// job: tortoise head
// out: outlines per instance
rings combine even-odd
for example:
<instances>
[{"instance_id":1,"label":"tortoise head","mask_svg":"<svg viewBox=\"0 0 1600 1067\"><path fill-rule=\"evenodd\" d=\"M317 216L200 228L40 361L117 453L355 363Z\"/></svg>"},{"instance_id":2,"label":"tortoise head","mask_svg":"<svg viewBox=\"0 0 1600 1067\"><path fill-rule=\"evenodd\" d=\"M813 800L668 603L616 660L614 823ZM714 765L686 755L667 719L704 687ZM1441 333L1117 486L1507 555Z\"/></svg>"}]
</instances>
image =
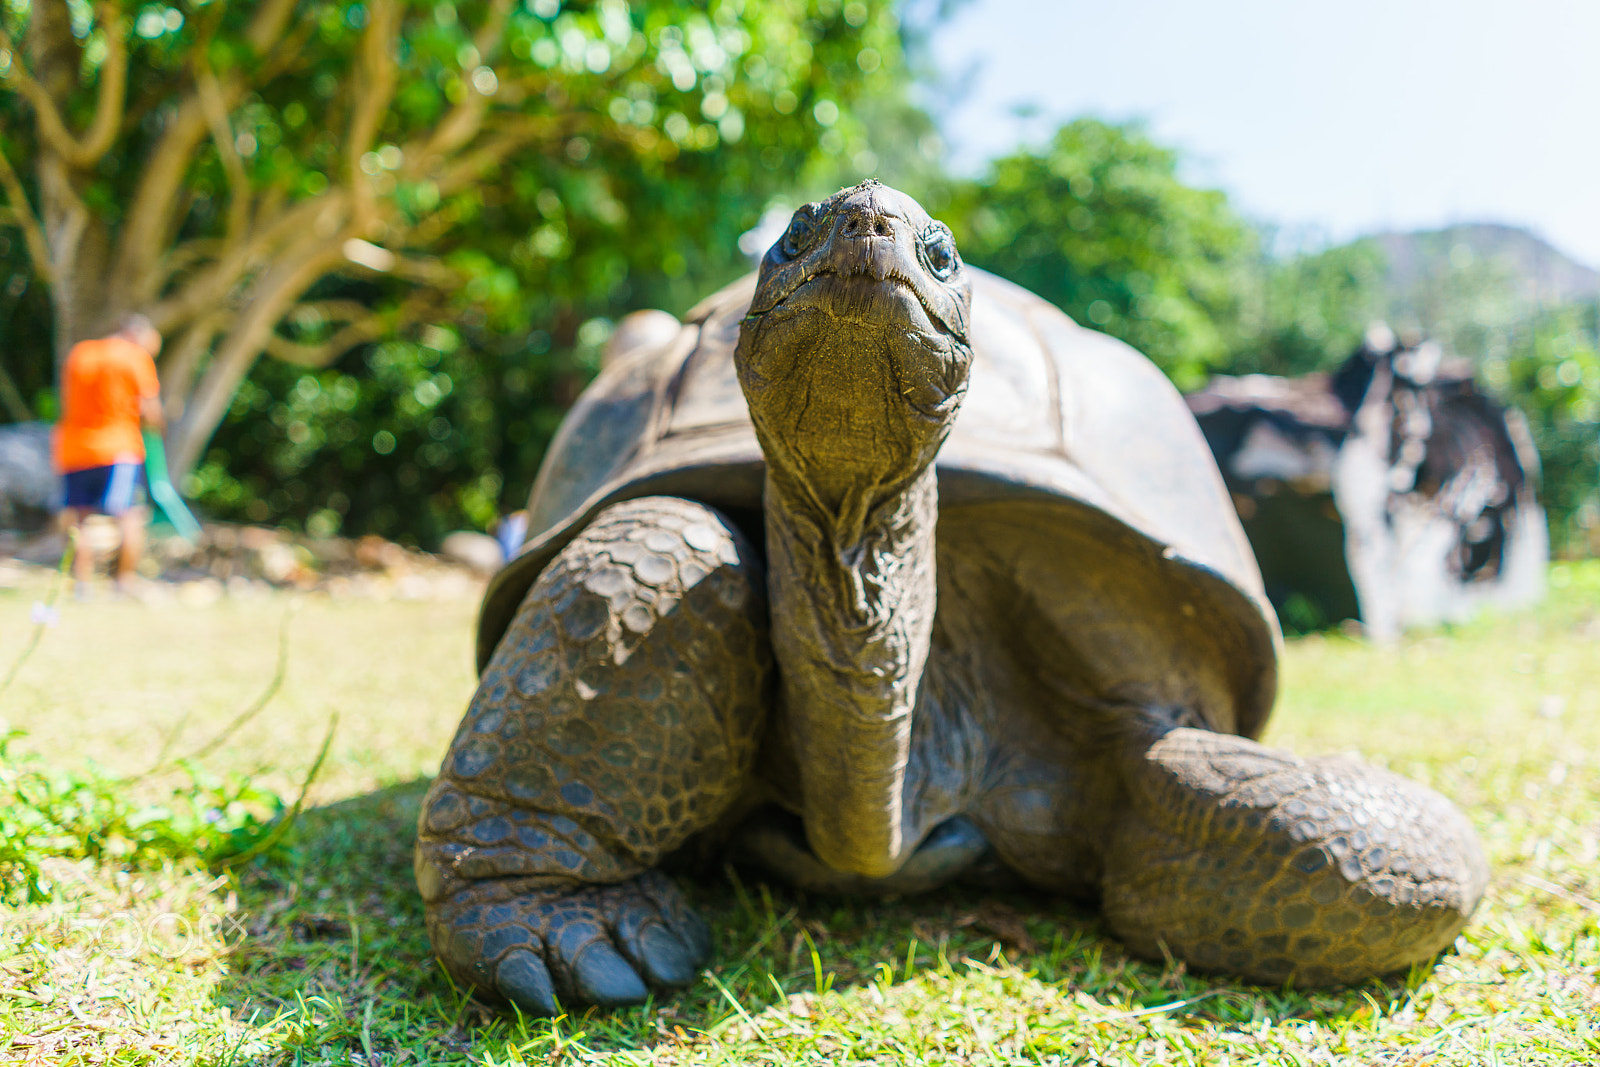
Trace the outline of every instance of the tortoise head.
<instances>
[{"instance_id":1,"label":"tortoise head","mask_svg":"<svg viewBox=\"0 0 1600 1067\"><path fill-rule=\"evenodd\" d=\"M927 467L950 428L965 390L972 355L968 337L971 284L948 228L930 217L913 199L873 179L796 210L788 229L764 256L751 308L742 323L735 356L740 381L768 464L805 484L821 503L836 507L843 496L899 484Z\"/></svg>"}]
</instances>

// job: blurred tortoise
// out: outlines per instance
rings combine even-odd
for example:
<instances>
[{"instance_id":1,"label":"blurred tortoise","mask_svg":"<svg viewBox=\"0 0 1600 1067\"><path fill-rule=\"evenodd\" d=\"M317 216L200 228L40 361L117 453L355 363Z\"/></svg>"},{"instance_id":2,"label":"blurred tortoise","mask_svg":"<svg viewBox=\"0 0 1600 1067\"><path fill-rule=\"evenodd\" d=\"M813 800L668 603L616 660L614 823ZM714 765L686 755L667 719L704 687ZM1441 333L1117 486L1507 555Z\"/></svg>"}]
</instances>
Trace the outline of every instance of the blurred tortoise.
<instances>
[{"instance_id":1,"label":"blurred tortoise","mask_svg":"<svg viewBox=\"0 0 1600 1067\"><path fill-rule=\"evenodd\" d=\"M481 993L544 1014L563 1003L627 1004L690 982L710 951L707 931L659 867L688 846L714 843L809 890L904 894L962 878L1100 900L1109 926L1136 953L1267 982L1338 984L1408 967L1449 945L1483 893L1487 870L1470 826L1446 800L1422 786L1342 758L1303 759L1256 744L1275 695L1278 634L1255 566L1209 452L1177 392L1132 348L1077 325L1035 295L961 263L949 231L903 194L870 181L800 209L757 273L708 298L671 337L651 328L639 349L619 354L578 402L551 447L530 500L531 541L489 586L479 621L480 685L421 812L415 868L433 944L449 973Z\"/></svg>"}]
</instances>

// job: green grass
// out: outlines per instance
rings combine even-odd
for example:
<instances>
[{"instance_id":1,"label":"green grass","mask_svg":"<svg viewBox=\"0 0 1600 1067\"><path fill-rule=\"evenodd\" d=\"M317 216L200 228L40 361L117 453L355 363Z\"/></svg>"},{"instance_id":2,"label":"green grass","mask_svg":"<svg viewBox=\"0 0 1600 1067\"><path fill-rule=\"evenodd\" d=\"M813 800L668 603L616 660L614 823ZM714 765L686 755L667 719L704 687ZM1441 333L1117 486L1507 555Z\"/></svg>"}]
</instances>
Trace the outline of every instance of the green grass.
<instances>
[{"instance_id":1,"label":"green grass","mask_svg":"<svg viewBox=\"0 0 1600 1067\"><path fill-rule=\"evenodd\" d=\"M721 877L691 890L717 934L716 959L687 994L633 1011L536 1021L498 1015L459 995L431 961L410 877L410 844L418 803L470 693L472 601L371 603L311 597L295 603L281 688L263 712L226 731L274 679L285 597L197 606L68 603L0 701L12 729L12 768L52 767L120 812L128 826L97 861L71 849L72 832L35 856L51 891L29 904L16 895L0 919L0 1061L48 1063L608 1063L1567 1064L1600 1061L1600 563L1557 565L1551 599L1542 609L1421 636L1380 651L1335 635L1300 639L1287 647L1282 701L1267 739L1302 753L1350 751L1431 784L1458 802L1478 826L1495 871L1488 895L1453 953L1413 975L1340 991L1266 989L1130 959L1092 914L1036 897L956 892L886 903L838 901ZM338 724L291 841L257 862L219 871L172 847L129 852L149 807L210 804L231 773L292 802L336 712ZM0 598L0 673L31 635L30 610L46 584L36 576ZM197 751L210 778L192 781L172 761ZM129 785L114 781L162 765L165 769Z\"/></svg>"}]
</instances>

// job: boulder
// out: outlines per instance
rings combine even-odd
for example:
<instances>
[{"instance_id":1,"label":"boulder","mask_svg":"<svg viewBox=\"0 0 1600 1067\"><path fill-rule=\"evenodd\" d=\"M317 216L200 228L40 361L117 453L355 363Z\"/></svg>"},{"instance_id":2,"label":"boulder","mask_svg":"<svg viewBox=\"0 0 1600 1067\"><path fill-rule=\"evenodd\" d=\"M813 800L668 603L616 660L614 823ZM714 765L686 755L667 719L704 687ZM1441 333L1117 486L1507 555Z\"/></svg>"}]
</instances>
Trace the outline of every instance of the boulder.
<instances>
[{"instance_id":1,"label":"boulder","mask_svg":"<svg viewBox=\"0 0 1600 1067\"><path fill-rule=\"evenodd\" d=\"M34 422L0 426L0 529L37 530L45 527L59 504L59 480L51 465L50 424Z\"/></svg>"},{"instance_id":2,"label":"boulder","mask_svg":"<svg viewBox=\"0 0 1600 1067\"><path fill-rule=\"evenodd\" d=\"M500 543L493 537L483 533L463 530L450 533L441 542L439 554L446 559L467 567L485 576L491 575L500 569L504 562L504 555Z\"/></svg>"}]
</instances>

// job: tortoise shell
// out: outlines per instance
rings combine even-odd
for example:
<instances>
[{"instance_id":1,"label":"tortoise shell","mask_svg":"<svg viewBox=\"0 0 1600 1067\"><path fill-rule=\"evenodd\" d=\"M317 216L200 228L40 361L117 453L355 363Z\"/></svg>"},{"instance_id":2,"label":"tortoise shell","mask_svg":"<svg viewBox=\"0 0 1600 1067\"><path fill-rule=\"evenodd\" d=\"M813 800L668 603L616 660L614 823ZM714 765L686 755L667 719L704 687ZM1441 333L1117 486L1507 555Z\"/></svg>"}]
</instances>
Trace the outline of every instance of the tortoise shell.
<instances>
[{"instance_id":1,"label":"tortoise shell","mask_svg":"<svg viewBox=\"0 0 1600 1067\"><path fill-rule=\"evenodd\" d=\"M939 552L1002 553L1009 579L1034 592L1053 624L1076 671L1093 665L1082 685L1100 694L1197 708L1210 728L1255 737L1263 727L1275 695L1279 633L1255 561L1207 444L1177 391L1148 359L1115 338L1081 327L1040 297L985 271L969 268L972 278L971 340L974 354L966 398L936 461L940 501ZM552 442L529 500L528 538L518 555L490 581L480 612L476 659L481 672L535 578L560 549L605 506L625 499L659 495L687 497L724 511L760 542L764 462L735 372L733 352L756 285L753 273L710 296L689 313L675 337L653 331L614 359L581 395Z\"/></svg>"}]
</instances>

